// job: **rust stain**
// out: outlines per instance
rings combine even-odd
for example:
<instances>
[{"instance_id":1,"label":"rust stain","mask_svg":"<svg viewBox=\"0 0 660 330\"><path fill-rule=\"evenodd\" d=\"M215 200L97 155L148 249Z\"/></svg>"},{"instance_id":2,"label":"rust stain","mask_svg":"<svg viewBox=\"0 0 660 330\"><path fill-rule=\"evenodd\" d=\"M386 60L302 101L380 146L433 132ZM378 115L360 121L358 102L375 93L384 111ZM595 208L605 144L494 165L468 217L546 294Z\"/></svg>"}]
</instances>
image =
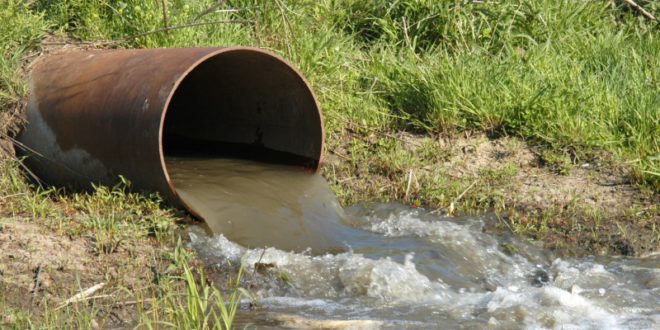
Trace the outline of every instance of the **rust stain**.
<instances>
[{"instance_id":1,"label":"rust stain","mask_svg":"<svg viewBox=\"0 0 660 330\"><path fill-rule=\"evenodd\" d=\"M302 76L282 59L259 49L239 47L235 48L206 48L76 51L53 55L39 61L31 74L31 91L28 114L28 124L18 139L32 150L22 152L29 157L25 163L48 184L76 189L89 188L91 183L114 184L120 175L129 179L138 190L159 192L172 203L182 206L169 179L164 159L168 151L167 139L177 140L176 150L225 143L258 146L299 156L306 160L303 165L317 171L321 157L324 135L321 115L315 96Z\"/></svg>"}]
</instances>

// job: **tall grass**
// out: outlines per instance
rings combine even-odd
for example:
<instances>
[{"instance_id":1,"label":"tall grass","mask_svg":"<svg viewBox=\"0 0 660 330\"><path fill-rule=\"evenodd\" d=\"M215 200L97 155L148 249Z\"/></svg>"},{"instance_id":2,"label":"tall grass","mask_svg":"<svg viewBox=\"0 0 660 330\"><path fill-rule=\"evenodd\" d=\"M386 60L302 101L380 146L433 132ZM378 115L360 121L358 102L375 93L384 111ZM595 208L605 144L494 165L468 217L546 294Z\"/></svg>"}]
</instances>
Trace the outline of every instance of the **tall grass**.
<instances>
[{"instance_id":1,"label":"tall grass","mask_svg":"<svg viewBox=\"0 0 660 330\"><path fill-rule=\"evenodd\" d=\"M181 270L181 275L164 280L166 289L160 298L152 298L150 302L152 310L141 313L139 328L158 329L164 326L174 329L197 329L201 330L214 329L220 330L227 329L233 329L233 323L242 297L248 297L246 291L239 288L242 272L242 267L233 281L229 281L229 296L225 298L220 290L208 284L204 275L203 271L193 271L188 263L188 256L179 241L174 253L174 261L177 268ZM179 294L168 281L172 280L182 281L185 286L185 294Z\"/></svg>"},{"instance_id":2,"label":"tall grass","mask_svg":"<svg viewBox=\"0 0 660 330\"><path fill-rule=\"evenodd\" d=\"M168 27L197 22L232 21L236 24L214 24L151 34L136 38L129 37L164 27L165 23L159 1L123 1L41 0L28 7L15 0L11 0L19 22L27 22L28 31L4 44L22 45L34 43L34 36L43 32L46 24L49 31L63 33L80 40L121 40L120 47L174 47L247 45L268 48L290 60L308 77L321 100L327 118L328 134L339 134L348 122L379 130L409 130L432 134L471 130L484 131L493 135L516 135L545 148L570 155L576 163L590 158L604 150L615 153L621 161L632 164L634 177L658 189L660 185L660 79L660 28L621 3L614 7L610 1L522 0L491 2L412 0L403 1L355 0L290 1L232 0L219 7L220 11L199 15L217 2L168 0ZM658 3L642 2L650 11L658 11ZM11 30L4 34L12 37L18 32Z\"/></svg>"},{"instance_id":3,"label":"tall grass","mask_svg":"<svg viewBox=\"0 0 660 330\"><path fill-rule=\"evenodd\" d=\"M3 22L0 26L0 111L4 110L10 103L17 102L27 91L26 85L22 79L20 72L23 57L29 50L34 48L38 43L40 38L44 33L46 29L46 23L41 14L35 12L23 4L23 1L17 0L3 0L0 4L0 21Z\"/></svg>"}]
</instances>

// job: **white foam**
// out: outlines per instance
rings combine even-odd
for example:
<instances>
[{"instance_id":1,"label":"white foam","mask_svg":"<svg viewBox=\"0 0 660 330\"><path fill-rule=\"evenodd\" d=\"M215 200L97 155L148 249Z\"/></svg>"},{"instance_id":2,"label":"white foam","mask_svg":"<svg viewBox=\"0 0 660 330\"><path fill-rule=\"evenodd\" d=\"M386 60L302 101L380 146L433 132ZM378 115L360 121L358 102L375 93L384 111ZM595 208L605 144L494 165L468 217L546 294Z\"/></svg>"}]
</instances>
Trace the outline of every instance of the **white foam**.
<instances>
[{"instance_id":1,"label":"white foam","mask_svg":"<svg viewBox=\"0 0 660 330\"><path fill-rule=\"evenodd\" d=\"M369 218L371 225L369 229L374 232L382 233L386 236L395 237L406 236L429 237L435 239L449 240L458 245L464 245L473 247L478 245L472 233L472 228L467 225L460 225L450 221L425 221L421 220L416 212L412 211L407 211L397 215L392 214L385 219L381 219L374 217Z\"/></svg>"},{"instance_id":2,"label":"white foam","mask_svg":"<svg viewBox=\"0 0 660 330\"><path fill-rule=\"evenodd\" d=\"M507 288L497 288L486 305L489 313L498 314L498 311L516 308L524 310L522 316L527 327L533 328L539 325L541 321L536 313L543 312L549 312L552 317L549 324L554 324L553 328L565 329L578 328L617 329L620 325L620 318L602 308L591 301L577 294L555 287L547 286L542 288L529 288L521 292L512 291Z\"/></svg>"},{"instance_id":3,"label":"white foam","mask_svg":"<svg viewBox=\"0 0 660 330\"><path fill-rule=\"evenodd\" d=\"M262 249L245 249L231 242L221 235L210 239L192 233L191 238L193 247L202 246L204 254L233 261L241 260L245 270L249 272L253 272L255 263L272 264L280 271L291 277L301 294L327 297L364 296L378 299L384 302L417 302L446 299L449 293L440 281L432 281L417 271L412 259L412 255L407 256L403 265L388 258L373 260L351 252L334 255L312 256L282 251L274 248Z\"/></svg>"},{"instance_id":4,"label":"white foam","mask_svg":"<svg viewBox=\"0 0 660 330\"><path fill-rule=\"evenodd\" d=\"M367 292L368 296L377 298L387 301L422 301L433 300L440 301L450 297L449 293L443 285L439 282L432 282L426 277L419 273L412 262L412 256L408 255L403 266L388 259L381 260L375 263L370 273L370 281Z\"/></svg>"},{"instance_id":5,"label":"white foam","mask_svg":"<svg viewBox=\"0 0 660 330\"><path fill-rule=\"evenodd\" d=\"M387 324L399 324L417 328L426 328L441 321L451 327L464 321L476 327L493 326L497 328L523 327L531 329L544 328L569 329L633 329L658 328L660 317L658 287L648 288L649 283L657 283L658 270L636 265L628 265L626 260L602 264L591 259L575 260L556 259L549 264L544 264L536 259L532 262L521 255L509 256L501 252L496 238L483 233L474 222L459 223L445 220L423 220L414 210L382 218L372 217L367 220L367 229L391 237L415 236L424 239L427 253L430 240L438 253L455 263L444 265L433 259L425 259L421 253L406 253L404 261L396 261L394 257L370 257L354 252L313 256L303 253L292 253L272 248L264 249L247 249L228 240L221 235L211 238L199 233L191 233L191 243L201 254L219 262L242 263L247 272L252 272L256 262L273 265L274 271L286 274L291 281L285 290L261 290L262 302L269 308L276 309L287 308L317 315L348 317L357 315L377 319L385 319ZM452 267L450 274L472 279L477 285L467 288L448 285L449 281L424 275L422 264L428 267ZM542 282L533 282L539 271L547 274Z\"/></svg>"},{"instance_id":6,"label":"white foam","mask_svg":"<svg viewBox=\"0 0 660 330\"><path fill-rule=\"evenodd\" d=\"M313 299L294 297L280 297L267 297L260 300L260 303L267 306L280 309L284 307L291 308L289 307L321 310L327 312L331 312L345 308L345 306L330 300L320 299Z\"/></svg>"}]
</instances>

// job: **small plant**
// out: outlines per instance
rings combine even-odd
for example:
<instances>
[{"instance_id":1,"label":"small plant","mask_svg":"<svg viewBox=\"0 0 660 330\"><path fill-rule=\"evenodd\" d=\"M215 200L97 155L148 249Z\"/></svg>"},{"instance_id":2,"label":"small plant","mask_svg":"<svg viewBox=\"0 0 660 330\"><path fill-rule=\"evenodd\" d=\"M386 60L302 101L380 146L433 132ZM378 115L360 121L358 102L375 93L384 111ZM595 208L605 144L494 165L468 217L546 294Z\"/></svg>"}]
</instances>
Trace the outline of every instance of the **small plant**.
<instances>
[{"instance_id":1,"label":"small plant","mask_svg":"<svg viewBox=\"0 0 660 330\"><path fill-rule=\"evenodd\" d=\"M239 270L234 281L229 281L230 292L226 300L224 295L206 279L203 271L193 270L188 263L189 255L182 246L180 239L172 255L173 261L171 272L177 269L181 271L181 276L171 276L166 282L163 297L153 302L152 306L159 306L149 314L143 314L141 324L149 329L163 325L176 329L197 329L201 330L210 329L233 329L233 322L239 307L242 297L249 297L248 292L238 286L242 275L242 266ZM177 281L182 281L185 287L185 294L179 294L174 288Z\"/></svg>"},{"instance_id":2,"label":"small plant","mask_svg":"<svg viewBox=\"0 0 660 330\"><path fill-rule=\"evenodd\" d=\"M94 236L95 251L98 253L104 253L109 254L114 252L118 248L122 238L120 226L113 213L104 217L92 217L88 218L85 224Z\"/></svg>"},{"instance_id":3,"label":"small plant","mask_svg":"<svg viewBox=\"0 0 660 330\"><path fill-rule=\"evenodd\" d=\"M546 166L556 173L564 175L568 175L573 167L573 163L571 161L568 156L558 154L553 151L544 151L541 155L539 160L542 166Z\"/></svg>"},{"instance_id":4,"label":"small plant","mask_svg":"<svg viewBox=\"0 0 660 330\"><path fill-rule=\"evenodd\" d=\"M501 246L503 250L506 254L511 256L515 255L519 253L519 249L514 245L509 243L502 243Z\"/></svg>"}]
</instances>

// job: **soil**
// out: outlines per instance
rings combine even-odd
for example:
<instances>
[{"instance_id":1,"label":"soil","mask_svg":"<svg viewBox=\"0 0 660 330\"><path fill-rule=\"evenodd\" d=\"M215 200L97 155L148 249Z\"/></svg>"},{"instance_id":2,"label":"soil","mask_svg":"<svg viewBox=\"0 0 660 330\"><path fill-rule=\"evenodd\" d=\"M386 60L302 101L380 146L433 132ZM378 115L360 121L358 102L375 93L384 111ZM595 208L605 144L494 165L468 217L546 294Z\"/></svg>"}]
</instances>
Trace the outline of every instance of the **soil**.
<instances>
[{"instance_id":1,"label":"soil","mask_svg":"<svg viewBox=\"0 0 660 330\"><path fill-rule=\"evenodd\" d=\"M660 196L642 190L628 179L627 170L610 160L612 156L604 153L597 161L590 160L568 165L565 171L545 162L543 154L516 137L490 138L483 134L465 134L449 137L437 137L400 132L385 136L401 142L410 154L430 148L443 154L436 163L417 169L416 175L442 168L445 174L459 180L469 180L480 177L485 170L494 171L513 165L517 172L503 182L492 185L487 192L501 196L504 207L501 213L505 225L493 223L492 230L512 230L513 226L527 223L533 225L550 211L554 212L547 220L546 229L527 232L532 237L544 241L547 247L570 254L607 254L640 255L660 251L657 231L660 226ZM169 251L157 242L130 242L114 253L98 255L91 247L91 238L72 238L55 233L35 219L19 217L7 217L0 220L0 295L15 309L34 310L46 301L51 306L60 304L81 290L102 283L116 283L98 291L96 295L122 295L111 288L124 287L129 291L142 289L157 280L158 273L168 265L161 255ZM390 173L375 173L369 169L370 162L348 166L351 161L350 144L352 139L366 139L350 132L330 143L322 171L330 181L357 196L369 198L409 200L407 189L401 189L401 178ZM22 123L26 103L21 102L0 113L0 161L14 156L13 143L8 137L16 134ZM130 310L119 308L104 311L116 326L128 325L131 319ZM374 143L384 135L375 133L366 137L367 143ZM306 320L285 320L290 323L309 325ZM43 53L63 50L47 48Z\"/></svg>"},{"instance_id":2,"label":"soil","mask_svg":"<svg viewBox=\"0 0 660 330\"><path fill-rule=\"evenodd\" d=\"M169 264L161 255L169 251L154 242L126 242L118 249L110 254L99 254L95 252L92 237L85 237L72 239L64 235L55 233L34 219L16 217L0 219L0 265L0 296L4 302L15 310L30 311L38 317L47 305L51 310L64 305L66 301L82 291L98 285L103 287L91 296L98 298L97 307L108 301L110 307L97 314L100 323L106 326L127 326L133 324L136 312L130 308L123 308L122 302L135 299L134 294L140 291L149 296L145 290Z\"/></svg>"},{"instance_id":3,"label":"soil","mask_svg":"<svg viewBox=\"0 0 660 330\"><path fill-rule=\"evenodd\" d=\"M446 213L453 214L449 205L423 203L428 198L424 193L433 183L433 176L443 175L456 182L475 182L474 188L468 187L463 200L470 198L475 200L494 199L489 210L498 213L502 221L491 223L489 230L499 229L510 230L543 241L547 247L563 255L625 255L638 256L660 251L660 196L631 182L628 169L616 161L614 155L604 152L592 159L583 161L567 160L559 164L549 164L545 155L519 138L509 136L492 138L482 133L467 133L446 137L436 137L401 132L393 134L371 134L366 139L366 144L375 144L383 137L399 141L408 154L422 158L429 150L440 155L430 162L422 162L408 171L384 169L380 161L368 158L350 165L350 140L365 139L355 134L346 134L341 141L330 146L322 172L336 185L354 193L344 198L344 204L351 204L361 197L404 201L414 207L416 197L421 198L423 207L444 208ZM508 169L512 172L499 179L488 178L488 174ZM412 180L406 185L406 178L411 173ZM407 189L412 197L405 195Z\"/></svg>"},{"instance_id":4,"label":"soil","mask_svg":"<svg viewBox=\"0 0 660 330\"><path fill-rule=\"evenodd\" d=\"M611 162L613 155L603 153L598 159L565 165L566 169L560 171L544 163L543 155L519 139L511 137L491 139L481 134L452 141L453 147L461 151L448 165L457 176L474 175L485 170L496 170L513 163L517 169L516 174L494 190L505 198L503 202L528 221L535 221L534 216L550 211L549 231L545 233L530 233L546 242L546 247L568 255L600 254L642 255L660 250L659 234L654 230L660 223L660 195L645 192L630 181L626 169ZM600 217L599 223L594 223L596 217ZM511 212L502 212L505 216ZM630 214L633 209L637 214Z\"/></svg>"}]
</instances>

